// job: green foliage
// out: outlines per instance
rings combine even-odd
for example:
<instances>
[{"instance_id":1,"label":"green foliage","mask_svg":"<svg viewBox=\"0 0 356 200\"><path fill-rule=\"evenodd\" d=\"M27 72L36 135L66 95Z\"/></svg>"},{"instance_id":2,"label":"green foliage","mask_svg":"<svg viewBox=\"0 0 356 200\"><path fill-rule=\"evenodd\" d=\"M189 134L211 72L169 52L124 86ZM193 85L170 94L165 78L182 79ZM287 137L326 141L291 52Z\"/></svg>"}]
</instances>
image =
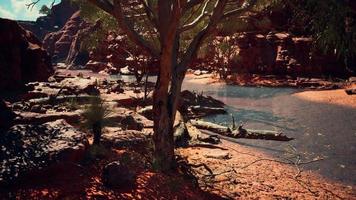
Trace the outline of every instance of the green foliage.
<instances>
[{"instance_id":1,"label":"green foliage","mask_svg":"<svg viewBox=\"0 0 356 200\"><path fill-rule=\"evenodd\" d=\"M100 124L104 126L104 125L108 124L108 120L106 118L111 112L111 111L108 105L104 103L104 102L100 97L96 97L91 100L90 104L86 106L84 111L82 115L83 116L85 120L84 123L85 127L91 128L93 125L99 122L100 122Z\"/></svg>"},{"instance_id":2,"label":"green foliage","mask_svg":"<svg viewBox=\"0 0 356 200\"><path fill-rule=\"evenodd\" d=\"M105 118L111 113L109 109L109 108L100 97L96 97L98 98L93 98L91 102L86 108L82 115L85 119L83 125L85 127L91 129L92 132L94 137L93 138L93 144L95 145L99 145L100 143L102 132L102 128L106 125L108 124L108 120Z\"/></svg>"},{"instance_id":3,"label":"green foliage","mask_svg":"<svg viewBox=\"0 0 356 200\"><path fill-rule=\"evenodd\" d=\"M46 6L47 5L42 5L42 6L39 11L40 14L47 15L51 14L51 9Z\"/></svg>"},{"instance_id":4,"label":"green foliage","mask_svg":"<svg viewBox=\"0 0 356 200\"><path fill-rule=\"evenodd\" d=\"M322 0L324 1L316 0L290 0L289 4L294 10L294 18L293 23L305 27L303 32L310 33L314 37L316 46L325 53L334 52L338 57L345 58L353 58L356 54L356 24L355 20L356 16L356 12L343 0Z\"/></svg>"},{"instance_id":5,"label":"green foliage","mask_svg":"<svg viewBox=\"0 0 356 200\"><path fill-rule=\"evenodd\" d=\"M80 7L81 15L83 18L89 22L95 23L98 20L102 21L101 22L101 28L84 39L81 46L82 49L90 49L94 48L99 45L101 41L105 38L108 31L114 30L118 30L118 27L117 22L114 17L113 17L102 10L84 0L72 0L72 2L76 4Z\"/></svg>"},{"instance_id":6,"label":"green foliage","mask_svg":"<svg viewBox=\"0 0 356 200\"><path fill-rule=\"evenodd\" d=\"M80 107L78 103L78 102L75 97L71 98L70 97L69 101L66 102L66 107L67 107L71 110L76 110Z\"/></svg>"}]
</instances>

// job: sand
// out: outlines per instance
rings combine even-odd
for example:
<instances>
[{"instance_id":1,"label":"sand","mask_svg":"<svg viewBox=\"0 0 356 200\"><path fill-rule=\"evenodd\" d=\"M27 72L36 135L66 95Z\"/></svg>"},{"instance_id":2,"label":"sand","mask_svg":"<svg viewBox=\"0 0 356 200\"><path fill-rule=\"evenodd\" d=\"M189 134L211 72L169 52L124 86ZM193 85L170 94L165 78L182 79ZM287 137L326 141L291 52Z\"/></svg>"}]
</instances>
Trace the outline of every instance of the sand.
<instances>
[{"instance_id":1,"label":"sand","mask_svg":"<svg viewBox=\"0 0 356 200\"><path fill-rule=\"evenodd\" d=\"M356 108L356 95L348 95L346 94L344 89L339 89L335 90L315 91L307 91L294 94L294 96L295 96L304 100L321 103L325 103L344 106L352 108Z\"/></svg>"},{"instance_id":2,"label":"sand","mask_svg":"<svg viewBox=\"0 0 356 200\"><path fill-rule=\"evenodd\" d=\"M211 185L207 184L206 189L202 183L201 187L207 191L229 199L356 199L355 186L335 182L322 177L318 174L311 171L302 171L299 173L298 168L293 165L279 162L276 162L277 159L255 149L243 146L226 141L216 146L200 146L184 148L179 149L178 152L189 160L189 162L195 164L204 163L210 167L215 174L219 174L213 180ZM201 167L198 173L205 174L210 174Z\"/></svg>"}]
</instances>

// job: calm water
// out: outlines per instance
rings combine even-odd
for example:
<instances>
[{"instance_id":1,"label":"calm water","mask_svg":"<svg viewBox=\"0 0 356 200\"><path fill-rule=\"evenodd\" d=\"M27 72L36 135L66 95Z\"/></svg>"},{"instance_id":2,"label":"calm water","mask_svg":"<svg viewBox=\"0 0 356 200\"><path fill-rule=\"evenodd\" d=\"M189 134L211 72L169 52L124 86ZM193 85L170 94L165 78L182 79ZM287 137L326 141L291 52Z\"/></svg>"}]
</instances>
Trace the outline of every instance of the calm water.
<instances>
[{"instance_id":1,"label":"calm water","mask_svg":"<svg viewBox=\"0 0 356 200\"><path fill-rule=\"evenodd\" d=\"M223 85L208 85L190 82L189 78L184 84L183 88L198 91L218 99L226 103L226 108L229 114L212 116L205 118L205 120L231 126L232 114L236 121L244 123L246 128L258 129L281 130L287 135L296 139L289 142L284 142L260 140L238 139L238 143L260 149L276 156L284 157L286 151L291 152L290 147L292 146L297 150L298 154L302 154L304 160L310 160L317 157L324 157L324 160L308 165L305 168L314 170L329 178L351 184L356 184L356 109L328 104L316 103L302 100L291 95L301 90L286 88L268 88L246 87Z\"/></svg>"},{"instance_id":2,"label":"calm water","mask_svg":"<svg viewBox=\"0 0 356 200\"><path fill-rule=\"evenodd\" d=\"M183 89L193 90L213 97L222 101L227 105L226 108L229 114L212 116L205 118L205 120L226 125L231 125L233 115L236 121L244 124L246 128L255 129L279 130L291 137L296 139L286 142L261 140L239 139L235 140L237 143L259 149L278 157L286 157L285 152L291 152L291 147L295 148L298 154L302 155L304 162L315 158L322 157L326 159L305 166L304 169L310 169L316 171L326 177L349 184L356 184L356 109L346 107L327 104L311 102L299 99L291 94L301 91L302 90L287 88L270 88L244 87L219 84L207 85L193 82L187 77L183 84ZM120 79L127 81L134 81L133 76L121 76ZM155 81L155 77L150 77L149 81ZM114 76L115 79L119 78Z\"/></svg>"}]
</instances>

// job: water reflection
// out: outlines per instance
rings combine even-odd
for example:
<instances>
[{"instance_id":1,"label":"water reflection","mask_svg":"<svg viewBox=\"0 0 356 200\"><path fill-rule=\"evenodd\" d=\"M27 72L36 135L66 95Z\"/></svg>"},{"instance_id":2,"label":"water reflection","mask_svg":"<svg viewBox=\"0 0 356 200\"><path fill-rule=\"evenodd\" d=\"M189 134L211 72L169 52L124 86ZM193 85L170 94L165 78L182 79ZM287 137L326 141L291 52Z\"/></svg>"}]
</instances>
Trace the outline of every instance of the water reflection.
<instances>
[{"instance_id":1,"label":"water reflection","mask_svg":"<svg viewBox=\"0 0 356 200\"><path fill-rule=\"evenodd\" d=\"M246 128L257 129L282 130L285 134L296 139L289 142L241 139L235 140L240 144L257 148L278 157L282 157L285 151L292 145L304 159L311 159L324 156L325 160L308 165L306 169L316 170L323 175L330 178L347 183L356 184L356 160L352 159L356 153L356 109L327 104L310 102L296 98L292 94L301 90L286 88L260 88L219 85L208 85L188 81L184 83L183 88L203 92L204 94L209 95L222 101L227 104L228 115L218 115L205 118L206 120L227 125L231 125L233 115L236 121L246 123Z\"/></svg>"}]
</instances>

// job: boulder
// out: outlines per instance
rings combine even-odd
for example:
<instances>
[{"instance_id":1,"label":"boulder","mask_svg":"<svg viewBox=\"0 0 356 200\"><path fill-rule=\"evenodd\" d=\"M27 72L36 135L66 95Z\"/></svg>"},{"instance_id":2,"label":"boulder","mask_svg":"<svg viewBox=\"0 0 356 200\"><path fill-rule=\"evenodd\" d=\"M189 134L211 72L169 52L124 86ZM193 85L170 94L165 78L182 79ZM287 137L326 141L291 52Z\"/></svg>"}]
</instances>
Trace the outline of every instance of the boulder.
<instances>
[{"instance_id":1,"label":"boulder","mask_svg":"<svg viewBox=\"0 0 356 200\"><path fill-rule=\"evenodd\" d=\"M179 111L184 114L185 114L190 110L194 112L194 110L190 109L194 106L202 107L207 108L212 111L212 110L217 111L220 113L220 111L222 111L224 107L224 103L211 97L212 96L204 96L203 94L199 94L186 90L185 90L181 92L181 97L178 106Z\"/></svg>"},{"instance_id":2,"label":"boulder","mask_svg":"<svg viewBox=\"0 0 356 200\"><path fill-rule=\"evenodd\" d=\"M102 143L106 146L113 147L117 147L122 148L120 147L130 146L138 144L142 144L146 143L148 138L148 134L144 132L135 130L123 130L119 128L115 127L106 127L105 130L102 135L101 139Z\"/></svg>"},{"instance_id":3,"label":"boulder","mask_svg":"<svg viewBox=\"0 0 356 200\"><path fill-rule=\"evenodd\" d=\"M147 106L137 111L137 113L145 117L150 120L153 120L153 106Z\"/></svg>"},{"instance_id":4,"label":"boulder","mask_svg":"<svg viewBox=\"0 0 356 200\"><path fill-rule=\"evenodd\" d=\"M144 124L142 122L130 115L125 116L121 121L121 124L124 129L131 130L137 130L139 131L143 130L144 126Z\"/></svg>"},{"instance_id":5,"label":"boulder","mask_svg":"<svg viewBox=\"0 0 356 200\"><path fill-rule=\"evenodd\" d=\"M63 120L54 121L39 125L34 125L30 124L26 125L14 125L1 135L0 140L0 184L9 184L13 183L20 177L36 173L42 169L55 165L61 165L79 161L83 158L86 149L89 144L84 133L77 130Z\"/></svg>"},{"instance_id":6,"label":"boulder","mask_svg":"<svg viewBox=\"0 0 356 200\"><path fill-rule=\"evenodd\" d=\"M14 21L0 18L0 84L0 90L6 90L17 89L21 87L26 83L33 81L46 81L53 71L51 60L46 51L42 47L42 43L30 32L25 30Z\"/></svg>"},{"instance_id":7,"label":"boulder","mask_svg":"<svg viewBox=\"0 0 356 200\"><path fill-rule=\"evenodd\" d=\"M124 93L124 90L122 84L117 83L113 84L108 90L108 93Z\"/></svg>"},{"instance_id":8,"label":"boulder","mask_svg":"<svg viewBox=\"0 0 356 200\"><path fill-rule=\"evenodd\" d=\"M133 184L135 180L135 174L130 170L128 166L124 165L121 161L115 161L106 165L103 170L102 175L102 181L105 186L114 188L125 187L126 187Z\"/></svg>"}]
</instances>

